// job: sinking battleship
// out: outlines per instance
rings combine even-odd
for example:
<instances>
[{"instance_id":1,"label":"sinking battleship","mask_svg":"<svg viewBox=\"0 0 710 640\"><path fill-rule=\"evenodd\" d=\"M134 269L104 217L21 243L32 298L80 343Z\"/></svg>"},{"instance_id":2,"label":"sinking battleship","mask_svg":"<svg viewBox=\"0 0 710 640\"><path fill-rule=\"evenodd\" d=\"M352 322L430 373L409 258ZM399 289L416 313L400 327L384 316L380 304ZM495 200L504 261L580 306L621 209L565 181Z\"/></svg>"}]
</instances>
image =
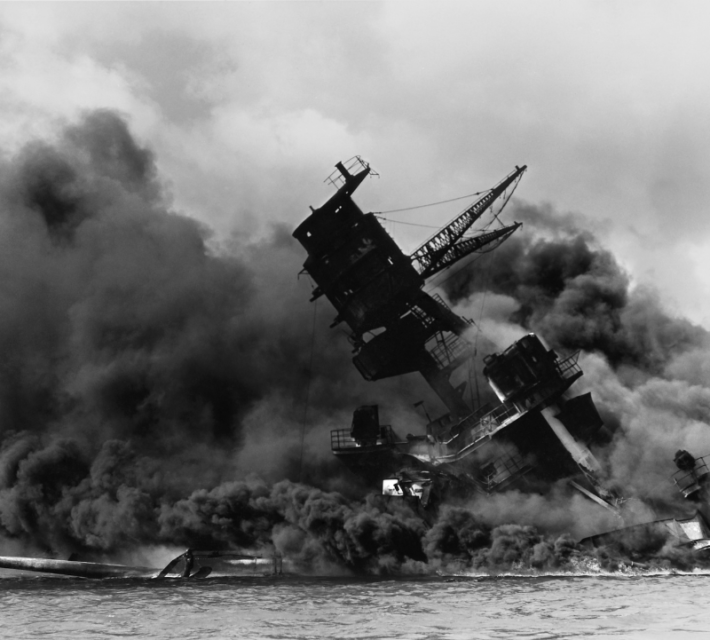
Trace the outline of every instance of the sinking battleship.
<instances>
[{"instance_id":1,"label":"sinking battleship","mask_svg":"<svg viewBox=\"0 0 710 640\"><path fill-rule=\"evenodd\" d=\"M412 253L406 256L373 213L364 213L351 197L373 170L357 156L346 163L338 163L329 180L337 190L320 208L314 209L293 233L308 253L303 269L313 280L312 301L324 295L337 311L333 326L344 323L349 327L355 366L367 382L419 372L447 410L424 425L425 434L400 436L403 425L381 425L378 405L355 407L351 426L330 432L332 454L384 495L409 501L426 521L442 503L517 489L526 492L543 492L560 481L618 517L619 527L579 541L589 547L619 545L627 549L669 540L696 553L710 550L710 473L706 461L680 449L675 456L676 471L670 480L678 487L679 507L640 524L628 524L624 510L626 500L617 487L608 486L592 449L610 438L590 393L574 395L572 387L583 374L576 353L560 356L533 333L525 336L501 352L484 356L482 372L497 402L476 408L467 399L468 369L475 355L473 322L455 313L440 296L423 291L428 279L475 253L495 249L521 227L521 223L502 224L499 216L527 169L519 166ZM233 551L186 551L162 569L56 559L0 557L0 568L86 578L115 578L198 579L213 575L281 575L285 561L279 555L259 556ZM486 215L491 222L478 231L471 231Z\"/></svg>"},{"instance_id":2,"label":"sinking battleship","mask_svg":"<svg viewBox=\"0 0 710 640\"><path fill-rule=\"evenodd\" d=\"M0 556L0 569L77 578L94 579L138 578L143 579L186 579L197 580L217 575L231 577L249 577L278 576L283 574L284 560L280 554L258 555L235 551L189 549L174 558L163 568L83 561L72 558L66 560L50 558Z\"/></svg>"},{"instance_id":3,"label":"sinking battleship","mask_svg":"<svg viewBox=\"0 0 710 640\"><path fill-rule=\"evenodd\" d=\"M709 478L704 461L682 451L675 458L683 480L676 479L686 515L659 516L652 523L624 527L624 496L614 487L606 486L601 467L590 449L609 440L609 435L590 393L574 395L570 388L583 374L576 353L561 357L534 334L526 335L500 353L486 355L482 372L498 402L477 408L467 401L465 372L474 356L473 322L455 313L440 296L423 290L430 278L474 253L495 249L522 226L519 222L504 225L498 218L528 167L520 165L409 255L405 255L374 213L363 213L351 195L374 170L359 156L335 165L336 169L327 179L337 191L292 232L308 254L302 269L313 281L312 301L325 295L337 312L331 328L342 323L348 326L354 365L367 382L418 372L447 409L445 413L425 424L425 434L401 436L397 426L380 424L378 405L356 407L350 427L331 431L332 454L383 494L408 500L424 515L448 500L511 490L540 493L559 480L619 518L620 529L584 540L591 545L606 544L615 537L657 530L699 550L710 545L709 513L703 513ZM491 221L477 232L473 227L487 218Z\"/></svg>"}]
</instances>

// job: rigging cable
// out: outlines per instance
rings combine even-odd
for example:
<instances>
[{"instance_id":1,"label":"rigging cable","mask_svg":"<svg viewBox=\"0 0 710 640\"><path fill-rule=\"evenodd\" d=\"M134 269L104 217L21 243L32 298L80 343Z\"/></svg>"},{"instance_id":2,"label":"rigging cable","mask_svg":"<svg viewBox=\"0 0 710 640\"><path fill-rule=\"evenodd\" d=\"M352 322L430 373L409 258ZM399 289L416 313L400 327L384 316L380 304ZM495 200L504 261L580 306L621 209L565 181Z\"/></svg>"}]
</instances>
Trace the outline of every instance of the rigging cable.
<instances>
[{"instance_id":1,"label":"rigging cable","mask_svg":"<svg viewBox=\"0 0 710 640\"><path fill-rule=\"evenodd\" d=\"M390 223L394 225L398 224L417 227L439 230L442 228L441 225L430 225L391 219L379 214L375 213L375 216L380 220ZM497 217L500 213L500 211L492 216L494 218L482 227L476 230L477 235L485 231L493 224L493 219L497 220L502 225ZM476 236L464 235L461 238L470 238Z\"/></svg>"},{"instance_id":2,"label":"rigging cable","mask_svg":"<svg viewBox=\"0 0 710 640\"><path fill-rule=\"evenodd\" d=\"M470 254L472 258L467 261L462 261L457 270L453 270L453 266L446 269L440 272L430 280L424 289L427 294L436 287L440 286L446 282L465 268L471 265L479 259L483 255L485 255L495 250L498 245L497 245L484 251L478 251ZM442 280L438 279L445 274L448 276Z\"/></svg>"},{"instance_id":3,"label":"rigging cable","mask_svg":"<svg viewBox=\"0 0 710 640\"><path fill-rule=\"evenodd\" d=\"M478 323L476 323L477 330L474 342L474 355L476 355L479 338L482 332L482 321L487 295L489 290L488 285L490 275L491 261L487 264L483 281L483 300L482 300ZM477 399L478 404L480 407L480 392L479 388L478 375L475 376Z\"/></svg>"},{"instance_id":4,"label":"rigging cable","mask_svg":"<svg viewBox=\"0 0 710 640\"><path fill-rule=\"evenodd\" d=\"M508 194L504 193L504 199L499 208L497 213L493 213L493 217L500 223L500 221L498 217L506 206L508 202L512 196L517 186L517 183L513 188Z\"/></svg>"},{"instance_id":5,"label":"rigging cable","mask_svg":"<svg viewBox=\"0 0 710 640\"><path fill-rule=\"evenodd\" d=\"M375 211L369 212L382 221L391 223L393 227L389 235L394 235L394 225L400 224L410 226L433 229L441 229L440 225L430 225L397 220L385 217L385 214L410 211L435 206L448 203L489 193L491 189L453 198L421 205L384 211ZM504 193L504 199L497 212L492 212L492 219L482 228L477 232L485 231L496 221L502 225L498 217L512 196L515 189L514 187L509 193ZM464 235L465 238L470 236Z\"/></svg>"},{"instance_id":6,"label":"rigging cable","mask_svg":"<svg viewBox=\"0 0 710 640\"><path fill-rule=\"evenodd\" d=\"M490 189L487 190L465 195L454 198L421 205L390 210L371 212L377 214L383 214L401 212L415 210L452 202L480 195L482 195L491 191Z\"/></svg>"},{"instance_id":7,"label":"rigging cable","mask_svg":"<svg viewBox=\"0 0 710 640\"><path fill-rule=\"evenodd\" d=\"M385 217L376 213L375 215L378 219L395 224L399 224L418 227L434 229L440 229L441 227L437 225L430 225L408 222L398 220L394 220Z\"/></svg>"},{"instance_id":8,"label":"rigging cable","mask_svg":"<svg viewBox=\"0 0 710 640\"><path fill-rule=\"evenodd\" d=\"M306 424L309 406L309 400L312 377L312 370L316 332L316 327L317 307L318 299L315 299L314 305L311 342L309 364L307 371L307 381L305 401L301 429L300 453L299 462L299 481L301 484L303 477L303 458L305 435Z\"/></svg>"},{"instance_id":9,"label":"rigging cable","mask_svg":"<svg viewBox=\"0 0 710 640\"><path fill-rule=\"evenodd\" d=\"M475 349L472 357L468 359L467 372L468 379L469 399L472 411L476 411L480 406L480 397L478 403L474 406L473 393L473 387L471 377L473 366L473 360L476 355ZM476 378L476 388L478 393L478 384Z\"/></svg>"},{"instance_id":10,"label":"rigging cable","mask_svg":"<svg viewBox=\"0 0 710 640\"><path fill-rule=\"evenodd\" d=\"M483 255L490 253L499 247L505 240L501 240L488 248L475 251L469 254L474 257L470 260L461 262L458 269L454 270L450 267L443 270L432 278L424 289L425 292L430 292L434 287L439 286L447 281L466 267L472 264ZM498 217L503 209L499 209L498 213L494 215L492 220L482 227L479 231L480 234L490 228L493 223L493 219L497 220L501 226L503 226ZM440 281L438 278L444 274L448 274L446 278Z\"/></svg>"}]
</instances>

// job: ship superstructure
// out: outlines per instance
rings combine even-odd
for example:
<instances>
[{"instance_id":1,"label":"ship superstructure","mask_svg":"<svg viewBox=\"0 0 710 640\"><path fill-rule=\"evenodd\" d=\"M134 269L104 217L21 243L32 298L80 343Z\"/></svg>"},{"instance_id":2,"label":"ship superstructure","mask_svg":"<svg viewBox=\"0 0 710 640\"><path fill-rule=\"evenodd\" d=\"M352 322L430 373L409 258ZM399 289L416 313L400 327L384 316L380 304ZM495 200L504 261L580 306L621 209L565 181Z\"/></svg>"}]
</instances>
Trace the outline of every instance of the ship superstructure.
<instances>
[{"instance_id":1,"label":"ship superstructure","mask_svg":"<svg viewBox=\"0 0 710 640\"><path fill-rule=\"evenodd\" d=\"M616 510L620 498L602 485L600 465L587 447L603 434L603 424L589 394L570 398L568 389L582 374L575 354L562 359L530 333L501 353L486 356L483 373L500 402L492 406L474 407L466 401L465 384L456 373L473 358L472 322L454 313L440 296L423 291L426 280L475 252L494 249L519 229L522 223L502 224L497 217L528 167L520 165L412 253L406 256L373 213L363 213L351 196L373 170L359 156L338 165L329 179L338 191L299 225L293 234L309 253L303 268L316 283L311 300L325 295L337 312L332 327L342 322L349 326L355 365L366 380L373 381L418 371L447 408L447 413L427 423L425 435L401 437L393 426L380 424L377 405L357 407L350 427L331 432L332 453L387 494L413 498L424 508L448 495L499 491L518 486L534 490L562 478L569 478L575 488L608 509ZM472 232L473 227L497 203L501 208L491 219L500 226Z\"/></svg>"}]
</instances>

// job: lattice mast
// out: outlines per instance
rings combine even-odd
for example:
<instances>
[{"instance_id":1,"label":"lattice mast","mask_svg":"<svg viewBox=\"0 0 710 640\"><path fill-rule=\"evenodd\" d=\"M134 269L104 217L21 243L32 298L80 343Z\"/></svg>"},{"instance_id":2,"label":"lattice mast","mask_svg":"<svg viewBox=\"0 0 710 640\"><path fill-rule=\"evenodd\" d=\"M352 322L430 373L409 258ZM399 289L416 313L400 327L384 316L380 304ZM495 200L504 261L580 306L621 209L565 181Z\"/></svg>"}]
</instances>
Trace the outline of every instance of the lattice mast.
<instances>
[{"instance_id":1,"label":"lattice mast","mask_svg":"<svg viewBox=\"0 0 710 640\"><path fill-rule=\"evenodd\" d=\"M471 411L463 400L461 390L448 382L452 372L471 356L472 348L461 336L470 328L470 322L452 312L440 297L427 294L422 290L427 278L454 264L471 253L502 242L521 226L517 223L470 237L464 235L485 212L510 188L512 193L526 167L519 167L409 256L402 252L373 213L363 213L351 198L352 193L373 170L361 158L356 157L345 163L336 164L336 170L327 180L339 190L322 206L316 210L293 232L309 253L303 269L316 281L312 299L324 294L338 311L333 325L344 322L350 327L355 354L353 362L366 380L375 380L419 371L454 415L464 415Z\"/></svg>"},{"instance_id":2,"label":"lattice mast","mask_svg":"<svg viewBox=\"0 0 710 640\"><path fill-rule=\"evenodd\" d=\"M409 256L418 272L423 278L427 278L448 267L467 255L497 240L503 241L519 227L519 223L460 242L466 233L494 203L500 197L511 187L511 195L528 166L523 166L516 169L451 222L436 233Z\"/></svg>"}]
</instances>

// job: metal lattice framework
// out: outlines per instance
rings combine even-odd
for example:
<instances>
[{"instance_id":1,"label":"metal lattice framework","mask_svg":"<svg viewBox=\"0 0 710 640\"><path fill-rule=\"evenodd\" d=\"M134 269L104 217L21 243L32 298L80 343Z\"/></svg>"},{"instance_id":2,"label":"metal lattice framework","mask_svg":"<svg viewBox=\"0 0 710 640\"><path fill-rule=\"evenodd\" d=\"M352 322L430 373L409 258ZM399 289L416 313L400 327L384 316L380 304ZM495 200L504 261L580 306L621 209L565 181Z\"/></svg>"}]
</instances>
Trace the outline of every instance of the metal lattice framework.
<instances>
[{"instance_id":1,"label":"metal lattice framework","mask_svg":"<svg viewBox=\"0 0 710 640\"><path fill-rule=\"evenodd\" d=\"M520 227L523 223L515 223L511 225L486 233L473 237L465 239L452 245L441 257L436 264L423 273L424 277L428 277L447 268L466 256L496 242L499 244L505 240Z\"/></svg>"},{"instance_id":2,"label":"metal lattice framework","mask_svg":"<svg viewBox=\"0 0 710 640\"><path fill-rule=\"evenodd\" d=\"M478 250L487 244L501 238L505 238L519 227L515 225L459 242L467 231L500 196L512 185L514 191L527 166L523 166L516 169L445 227L439 231L413 253L410 258L418 272L422 277L426 278L449 266L469 253Z\"/></svg>"}]
</instances>

